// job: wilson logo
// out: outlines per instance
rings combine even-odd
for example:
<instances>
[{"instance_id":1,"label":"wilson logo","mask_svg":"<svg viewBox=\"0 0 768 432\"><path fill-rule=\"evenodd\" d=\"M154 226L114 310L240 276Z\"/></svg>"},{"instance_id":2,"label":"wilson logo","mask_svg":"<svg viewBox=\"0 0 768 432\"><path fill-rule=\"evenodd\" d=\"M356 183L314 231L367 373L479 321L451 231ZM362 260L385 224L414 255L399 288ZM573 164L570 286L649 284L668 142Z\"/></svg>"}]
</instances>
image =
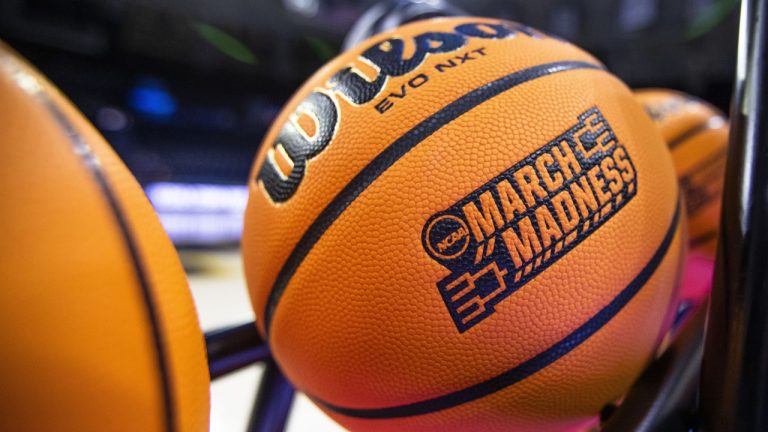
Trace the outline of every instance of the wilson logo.
<instances>
[{"instance_id":1,"label":"wilson logo","mask_svg":"<svg viewBox=\"0 0 768 432\"><path fill-rule=\"evenodd\" d=\"M429 255L450 271L449 276L437 282L438 289L459 332L464 332L492 314L495 306L563 256L588 237L622 208L636 195L637 175L629 155L598 108L594 107L580 115L574 126L521 161L447 209L432 216L422 230L422 242Z\"/></svg>"},{"instance_id":2,"label":"wilson logo","mask_svg":"<svg viewBox=\"0 0 768 432\"><path fill-rule=\"evenodd\" d=\"M380 114L393 107L396 100L405 98L407 94L425 84L430 79L426 74L420 74L408 79L386 97L378 102L373 100L382 93L391 77L401 77L414 71L430 56L439 55L451 57L441 65L438 72L486 55L484 47L456 55L456 51L466 46L471 39L490 41L513 38L519 35L538 39L550 36L526 26L512 22L487 20L480 22L463 22L447 32L424 32L406 40L397 36L368 46L356 59L338 70L320 87L315 88L294 110L280 129L276 138L271 144L266 157L259 169L256 179L273 202L278 203L288 201L299 187L307 168L307 162L322 152L334 139L340 119L339 104L342 99L353 107L373 106Z\"/></svg>"}]
</instances>

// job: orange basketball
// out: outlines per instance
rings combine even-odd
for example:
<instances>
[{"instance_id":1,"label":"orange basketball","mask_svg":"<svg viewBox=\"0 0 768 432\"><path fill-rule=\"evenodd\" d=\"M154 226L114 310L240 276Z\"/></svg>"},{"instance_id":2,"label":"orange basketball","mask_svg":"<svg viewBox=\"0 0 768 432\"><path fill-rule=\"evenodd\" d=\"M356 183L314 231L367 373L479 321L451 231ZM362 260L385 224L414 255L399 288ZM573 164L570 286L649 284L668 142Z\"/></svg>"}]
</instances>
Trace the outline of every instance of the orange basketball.
<instances>
[{"instance_id":1,"label":"orange basketball","mask_svg":"<svg viewBox=\"0 0 768 432\"><path fill-rule=\"evenodd\" d=\"M466 431L561 430L587 422L608 402L619 399L648 362L663 331L683 249L677 184L672 163L661 137L626 86L580 48L517 23L483 18L445 18L413 23L375 37L340 55L320 70L295 94L268 134L253 167L243 244L245 268L259 327L288 378L340 424L354 431Z\"/></svg>"},{"instance_id":2,"label":"orange basketball","mask_svg":"<svg viewBox=\"0 0 768 432\"><path fill-rule=\"evenodd\" d=\"M670 149L680 183L684 192L687 211L690 237L689 244L692 251L711 256L715 255L718 235L728 138L728 122L724 115L715 107L703 101L680 92L662 89L644 89L636 91L636 97L644 106L659 128Z\"/></svg>"},{"instance_id":3,"label":"orange basketball","mask_svg":"<svg viewBox=\"0 0 768 432\"><path fill-rule=\"evenodd\" d=\"M0 363L2 379L0 431L207 431L209 404L209 379L202 334L181 264L141 188L105 140L54 86L0 42L0 158L4 164L0 177L2 209L0 265L0 342L3 348Z\"/></svg>"}]
</instances>

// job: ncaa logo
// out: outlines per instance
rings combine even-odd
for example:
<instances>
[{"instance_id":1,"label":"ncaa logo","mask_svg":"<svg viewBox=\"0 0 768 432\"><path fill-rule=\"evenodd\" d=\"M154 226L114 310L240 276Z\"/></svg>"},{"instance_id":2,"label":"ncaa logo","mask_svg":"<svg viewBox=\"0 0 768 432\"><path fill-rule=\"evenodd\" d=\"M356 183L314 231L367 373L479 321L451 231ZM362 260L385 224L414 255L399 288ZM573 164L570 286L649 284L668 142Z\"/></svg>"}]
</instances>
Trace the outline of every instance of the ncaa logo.
<instances>
[{"instance_id":1,"label":"ncaa logo","mask_svg":"<svg viewBox=\"0 0 768 432\"><path fill-rule=\"evenodd\" d=\"M468 227L464 220L456 216L448 214L440 216L432 221L427 228L425 232L425 242L429 253L435 258L441 260L448 260L456 258L463 254L467 249L470 240Z\"/></svg>"}]
</instances>

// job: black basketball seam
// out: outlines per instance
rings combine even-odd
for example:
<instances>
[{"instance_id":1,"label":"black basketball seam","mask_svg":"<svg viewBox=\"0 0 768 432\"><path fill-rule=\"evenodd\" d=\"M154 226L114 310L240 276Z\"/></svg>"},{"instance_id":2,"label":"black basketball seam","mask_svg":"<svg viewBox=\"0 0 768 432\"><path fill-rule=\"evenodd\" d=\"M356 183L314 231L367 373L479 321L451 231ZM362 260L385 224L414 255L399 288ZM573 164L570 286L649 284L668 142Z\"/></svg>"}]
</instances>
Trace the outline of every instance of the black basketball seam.
<instances>
[{"instance_id":1,"label":"black basketball seam","mask_svg":"<svg viewBox=\"0 0 768 432\"><path fill-rule=\"evenodd\" d=\"M687 129L668 142L668 147L671 151L685 142L689 139L703 132L714 128L710 124L709 118L700 122Z\"/></svg>"},{"instance_id":2,"label":"black basketball seam","mask_svg":"<svg viewBox=\"0 0 768 432\"><path fill-rule=\"evenodd\" d=\"M602 66L584 61L561 61L539 65L511 73L481 86L463 95L420 122L388 146L364 167L329 203L312 223L296 245L280 270L269 293L264 312L263 321L265 328L265 336L269 338L271 322L278 303L286 287L303 260L323 234L356 198L377 178L403 156L417 145L447 124L484 102L500 94L517 86L541 77L572 70L585 69L605 70Z\"/></svg>"},{"instance_id":3,"label":"black basketball seam","mask_svg":"<svg viewBox=\"0 0 768 432\"><path fill-rule=\"evenodd\" d=\"M691 186L691 178L693 178L700 172L716 165L719 161L724 160L727 156L727 148L723 148L712 153L705 159L699 162L691 168L688 169L686 174L682 175L679 180L682 185L685 192L689 194L689 198L695 195L692 190L696 189ZM721 192L713 194L707 194L703 200L697 201L689 201L687 207L689 217L696 215L704 207L720 199Z\"/></svg>"},{"instance_id":4,"label":"black basketball seam","mask_svg":"<svg viewBox=\"0 0 768 432\"><path fill-rule=\"evenodd\" d=\"M691 239L690 242L691 247L695 247L708 242L712 240L717 238L717 234L718 234L717 230L713 229Z\"/></svg>"},{"instance_id":5,"label":"black basketball seam","mask_svg":"<svg viewBox=\"0 0 768 432\"><path fill-rule=\"evenodd\" d=\"M518 365L492 378L457 391L433 398L401 405L379 408L352 408L335 405L311 395L313 401L330 410L349 417L372 419L383 419L421 415L447 409L485 397L519 382L550 365L575 349L608 323L628 304L654 274L665 258L679 227L680 204L678 199L671 223L660 245L646 264L629 284L604 307L578 328L562 339L542 352Z\"/></svg>"},{"instance_id":6,"label":"black basketball seam","mask_svg":"<svg viewBox=\"0 0 768 432\"><path fill-rule=\"evenodd\" d=\"M155 346L156 358L161 377L165 419L164 421L166 430L172 432L176 430L176 425L171 387L171 383L157 311L152 298L149 281L142 261L127 222L122 215L120 205L104 174L101 169L101 163L96 155L63 112L57 107L42 84L40 90L30 90L20 87L43 105L69 139L75 153L93 176L102 192L122 234L134 267L137 278L142 290L142 296L146 306L151 325L153 340ZM36 82L38 81L22 67L18 67L18 71L23 73Z\"/></svg>"}]
</instances>

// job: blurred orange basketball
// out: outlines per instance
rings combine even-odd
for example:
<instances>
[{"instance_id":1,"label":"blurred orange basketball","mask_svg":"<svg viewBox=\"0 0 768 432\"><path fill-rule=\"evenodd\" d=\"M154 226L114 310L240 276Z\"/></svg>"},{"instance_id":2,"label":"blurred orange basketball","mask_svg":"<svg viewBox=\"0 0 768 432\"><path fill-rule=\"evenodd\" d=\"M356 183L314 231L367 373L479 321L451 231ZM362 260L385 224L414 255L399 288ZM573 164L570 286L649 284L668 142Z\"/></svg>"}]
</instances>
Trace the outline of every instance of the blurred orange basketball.
<instances>
[{"instance_id":1,"label":"blurred orange basketball","mask_svg":"<svg viewBox=\"0 0 768 432\"><path fill-rule=\"evenodd\" d=\"M332 417L350 430L439 431L563 430L590 421L603 405L622 396L652 356L664 328L683 250L677 182L671 160L662 139L629 90L589 54L561 40L516 23L485 18L449 18L414 23L377 36L340 55L314 75L293 97L266 137L253 167L243 244L245 270L260 329L288 378Z\"/></svg>"},{"instance_id":2,"label":"blurred orange basketball","mask_svg":"<svg viewBox=\"0 0 768 432\"><path fill-rule=\"evenodd\" d=\"M689 242L692 251L710 256L715 256L717 242L728 139L728 122L724 115L715 107L703 101L680 92L662 89L644 89L636 91L636 96L656 123L670 149L681 186L684 192L687 211L690 237Z\"/></svg>"},{"instance_id":3,"label":"blurred orange basketball","mask_svg":"<svg viewBox=\"0 0 768 432\"><path fill-rule=\"evenodd\" d=\"M209 420L209 379L203 338L180 260L138 183L98 132L50 82L0 42L0 159L5 163L0 173L2 208L0 263L0 332L2 381L0 431L207 431Z\"/></svg>"}]
</instances>

